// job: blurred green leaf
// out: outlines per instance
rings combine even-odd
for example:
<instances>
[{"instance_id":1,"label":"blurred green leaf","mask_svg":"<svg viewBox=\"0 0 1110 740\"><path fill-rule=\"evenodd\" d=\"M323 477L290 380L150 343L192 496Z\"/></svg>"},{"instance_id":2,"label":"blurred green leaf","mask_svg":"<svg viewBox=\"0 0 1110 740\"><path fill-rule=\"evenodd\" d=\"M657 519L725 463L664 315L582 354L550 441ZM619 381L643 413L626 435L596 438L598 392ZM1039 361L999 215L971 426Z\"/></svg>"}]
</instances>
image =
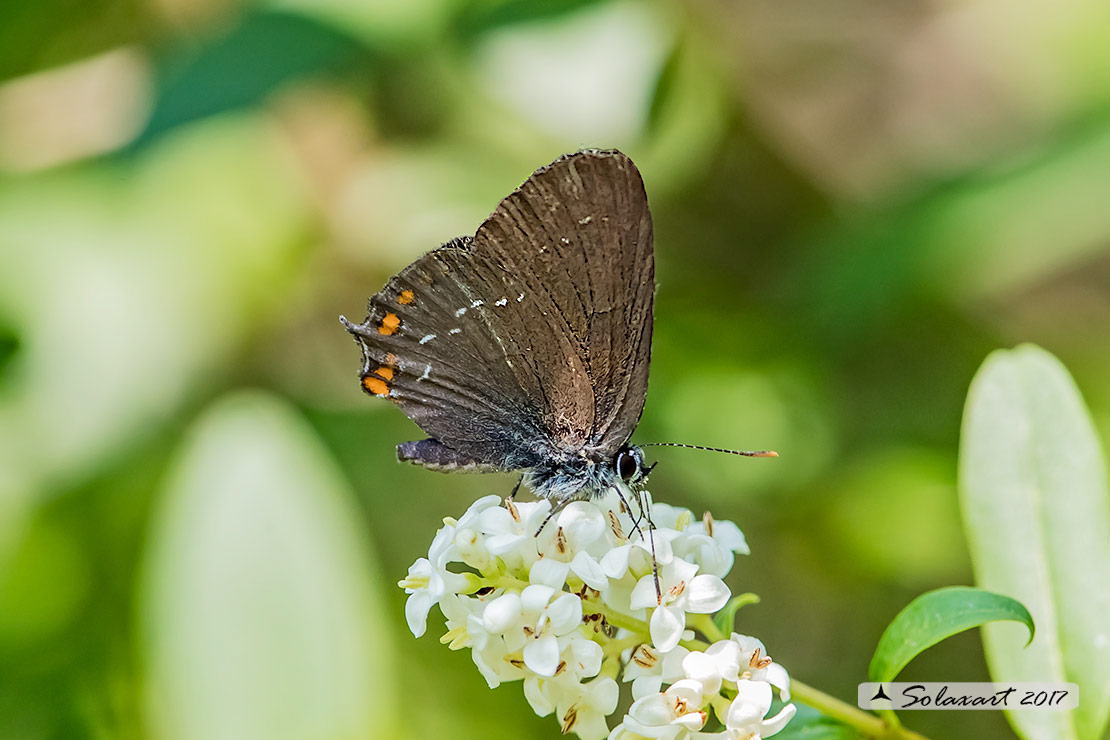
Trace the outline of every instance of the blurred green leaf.
<instances>
[{"instance_id":1,"label":"blurred green leaf","mask_svg":"<svg viewBox=\"0 0 1110 740\"><path fill-rule=\"evenodd\" d=\"M797 711L795 715L783 730L774 736L780 740L857 740L861 737L858 732L852 728L823 715L817 710L805 705L795 704ZM777 700L768 714L772 715L776 714L781 705Z\"/></svg>"},{"instance_id":2,"label":"blurred green leaf","mask_svg":"<svg viewBox=\"0 0 1110 740\"><path fill-rule=\"evenodd\" d=\"M716 165L722 137L726 134L728 106L725 81L721 79L717 60L707 50L711 43L694 25L679 28L682 33L672 47L658 74L647 114L647 130L636 157L647 181L652 183L651 194L653 198L659 198L695 179L703 177Z\"/></svg>"},{"instance_id":3,"label":"blurred green leaf","mask_svg":"<svg viewBox=\"0 0 1110 740\"><path fill-rule=\"evenodd\" d=\"M1084 403L1068 372L1056 358L1038 347L1025 344L1013 350L991 353L972 382L963 423L960 460L961 500L977 583L983 587L1010 595L1027 605L1040 627L1030 650L1020 650L1020 635L999 625L984 630L984 644L991 673L996 681L1071 681L1082 686L1083 700L1074 712L1019 712L1007 714L1018 733L1026 738L1092 739L1100 737L1110 713L1110 640L1107 636L1110 611L1110 500L1102 451Z\"/></svg>"},{"instance_id":4,"label":"blurred green leaf","mask_svg":"<svg viewBox=\"0 0 1110 740\"><path fill-rule=\"evenodd\" d=\"M477 2L469 3L456 20L454 30L462 40L472 39L488 31L508 26L557 18L589 6L601 4L598 0L501 0L497 2Z\"/></svg>"},{"instance_id":5,"label":"blurred green leaf","mask_svg":"<svg viewBox=\"0 0 1110 740\"><path fill-rule=\"evenodd\" d=\"M848 335L869 331L895 320L909 303L937 299L956 304L1006 295L1068 270L1105 251L1110 239L1110 224L1099 196L1110 188L1110 126L1103 116L1056 138L1051 145L1005 166L965 172L948 180L919 184L919 191L910 197L900 195L879 212L861 212L845 226L839 218L799 276L827 342L843 342Z\"/></svg>"},{"instance_id":6,"label":"blurred green leaf","mask_svg":"<svg viewBox=\"0 0 1110 740\"><path fill-rule=\"evenodd\" d=\"M8 371L18 353L20 346L20 338L17 331L13 328L0 323L0 385L3 382L5 373Z\"/></svg>"},{"instance_id":7,"label":"blurred green leaf","mask_svg":"<svg viewBox=\"0 0 1110 740\"><path fill-rule=\"evenodd\" d=\"M714 624L719 630L727 635L732 633L735 628L735 616L739 609L747 605L759 603L760 599L759 596L753 593L745 593L734 597L719 611L713 616L712 620Z\"/></svg>"},{"instance_id":8,"label":"blurred green leaf","mask_svg":"<svg viewBox=\"0 0 1110 740\"><path fill-rule=\"evenodd\" d=\"M309 427L279 400L257 393L241 393L219 402L198 420L178 458L152 529L142 595L145 657L150 684L147 698L151 735L169 740L199 738L218 740L401 737L394 673L393 634L379 607L386 587L370 578L369 550L347 487Z\"/></svg>"},{"instance_id":9,"label":"blurred green leaf","mask_svg":"<svg viewBox=\"0 0 1110 740\"><path fill-rule=\"evenodd\" d=\"M155 31L157 27L149 5L139 0L41 0L37 2L0 2L0 80L25 74L67 63L122 45L140 41Z\"/></svg>"},{"instance_id":10,"label":"blurred green leaf","mask_svg":"<svg viewBox=\"0 0 1110 740\"><path fill-rule=\"evenodd\" d=\"M915 656L946 638L985 623L998 620L1010 620L1022 622L1028 627L1030 642L1034 633L1034 624L1031 616L1022 604L1008 597L974 588L964 587L946 587L926 593L916 598L893 619L884 632L880 639L869 667L869 680L877 682L892 681Z\"/></svg>"},{"instance_id":11,"label":"blurred green leaf","mask_svg":"<svg viewBox=\"0 0 1110 740\"><path fill-rule=\"evenodd\" d=\"M209 41L197 49L181 50L167 57L159 68L154 108L146 127L135 143L141 145L178 126L209 116L255 104L284 83L322 73L335 73L369 54L359 41L334 27L301 15L272 12L258 12L248 15L226 35Z\"/></svg>"},{"instance_id":12,"label":"blurred green leaf","mask_svg":"<svg viewBox=\"0 0 1110 740\"><path fill-rule=\"evenodd\" d=\"M925 448L892 447L847 464L833 476L829 493L838 503L827 512L830 536L837 545L832 555L841 567L851 569L869 579L881 578L918 590L965 579L969 565L961 531L959 510L955 488L954 453L944 454Z\"/></svg>"}]
</instances>

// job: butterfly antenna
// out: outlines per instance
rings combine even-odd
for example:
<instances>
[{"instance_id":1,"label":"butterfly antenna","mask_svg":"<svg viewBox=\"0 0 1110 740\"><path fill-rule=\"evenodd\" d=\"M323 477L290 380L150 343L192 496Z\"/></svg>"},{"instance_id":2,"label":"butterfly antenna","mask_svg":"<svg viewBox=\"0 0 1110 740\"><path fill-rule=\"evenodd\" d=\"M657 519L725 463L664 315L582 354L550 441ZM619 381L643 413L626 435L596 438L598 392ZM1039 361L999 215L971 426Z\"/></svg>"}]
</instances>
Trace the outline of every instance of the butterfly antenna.
<instances>
[{"instance_id":1,"label":"butterfly antenna","mask_svg":"<svg viewBox=\"0 0 1110 740\"><path fill-rule=\"evenodd\" d=\"M684 448L730 454L749 457L779 457L777 452L768 450L750 451L743 451L697 445L678 443L647 443L636 445L640 447L663 446Z\"/></svg>"}]
</instances>

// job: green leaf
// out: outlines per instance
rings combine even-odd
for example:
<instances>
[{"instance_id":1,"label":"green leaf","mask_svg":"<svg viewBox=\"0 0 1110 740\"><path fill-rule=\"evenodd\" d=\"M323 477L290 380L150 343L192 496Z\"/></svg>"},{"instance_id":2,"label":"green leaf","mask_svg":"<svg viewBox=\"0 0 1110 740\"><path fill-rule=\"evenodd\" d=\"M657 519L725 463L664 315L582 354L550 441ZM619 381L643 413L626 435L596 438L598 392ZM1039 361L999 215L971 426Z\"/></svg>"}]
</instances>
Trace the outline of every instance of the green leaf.
<instances>
[{"instance_id":1,"label":"green leaf","mask_svg":"<svg viewBox=\"0 0 1110 740\"><path fill-rule=\"evenodd\" d=\"M760 599L759 596L753 593L746 593L734 597L720 610L713 616L712 620L715 626L723 633L727 636L734 631L735 619L735 615L740 608L747 605L759 603Z\"/></svg>"},{"instance_id":2,"label":"green leaf","mask_svg":"<svg viewBox=\"0 0 1110 740\"><path fill-rule=\"evenodd\" d=\"M869 680L877 682L892 681L913 658L926 649L950 636L991 621L1010 620L1021 622L1027 626L1031 643L1034 632L1033 619L1023 605L1007 596L967 587L946 587L923 594L915 599L892 620L880 639L869 668Z\"/></svg>"},{"instance_id":3,"label":"green leaf","mask_svg":"<svg viewBox=\"0 0 1110 740\"><path fill-rule=\"evenodd\" d=\"M1017 598L1027 606L1040 626L1031 649L1021 650L1021 637L1003 624L984 629L984 646L991 673L995 681L1069 681L1081 685L1083 694L1079 708L1071 712L1008 712L1010 722L1021 737L1092 740L1101 736L1110 714L1110 501L1102 449L1083 401L1069 374L1056 358L1036 346L1024 345L1010 351L998 351L989 356L971 384L963 422L959 472L961 502L977 584Z\"/></svg>"},{"instance_id":4,"label":"green leaf","mask_svg":"<svg viewBox=\"0 0 1110 740\"><path fill-rule=\"evenodd\" d=\"M588 7L603 4L595 0L503 0L499 2L487 3L473 3L465 5L455 24L455 30L460 38L473 39L484 33L508 26L539 22L567 15Z\"/></svg>"},{"instance_id":5,"label":"green leaf","mask_svg":"<svg viewBox=\"0 0 1110 740\"><path fill-rule=\"evenodd\" d=\"M240 393L217 403L197 421L177 461L153 523L141 591L144 673L148 680L147 705L148 735L170 740L205 738L209 740L404 737L396 675L395 637L382 606L393 587L380 581L352 494L309 426L281 401L261 393Z\"/></svg>"},{"instance_id":6,"label":"green leaf","mask_svg":"<svg viewBox=\"0 0 1110 740\"><path fill-rule=\"evenodd\" d=\"M369 52L359 41L333 27L304 16L274 12L253 12L224 36L211 40L196 50L182 50L170 55L159 65L156 97L151 117L134 147L142 146L173 128L213 115L254 105L285 83L315 75L334 74L360 59L369 59Z\"/></svg>"},{"instance_id":7,"label":"green leaf","mask_svg":"<svg viewBox=\"0 0 1110 740\"><path fill-rule=\"evenodd\" d=\"M801 704L795 704L797 711L795 715L781 732L775 736L779 740L856 740L860 739L860 733L853 728L824 715L817 710ZM781 703L776 700L768 714L773 715L777 713L781 707Z\"/></svg>"}]
</instances>

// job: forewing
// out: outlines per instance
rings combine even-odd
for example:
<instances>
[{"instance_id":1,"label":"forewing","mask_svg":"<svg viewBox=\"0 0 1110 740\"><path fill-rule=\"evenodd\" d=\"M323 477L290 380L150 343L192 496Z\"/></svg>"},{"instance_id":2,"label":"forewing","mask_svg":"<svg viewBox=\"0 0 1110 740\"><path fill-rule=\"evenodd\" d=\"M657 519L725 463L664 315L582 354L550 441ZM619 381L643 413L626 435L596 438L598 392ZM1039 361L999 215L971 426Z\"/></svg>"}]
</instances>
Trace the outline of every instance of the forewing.
<instances>
[{"instance_id":1,"label":"forewing","mask_svg":"<svg viewBox=\"0 0 1110 740\"><path fill-rule=\"evenodd\" d=\"M389 397L430 436L471 459L511 469L531 467L542 461L583 451L597 459L608 459L631 434L642 412L648 376L654 290L651 223L642 181L632 162L621 153L590 151L567 156L536 172L500 205L472 238L461 238L427 254L402 271L371 299L369 315L363 325L347 327L358 336L364 352L363 387L370 393Z\"/></svg>"},{"instance_id":2,"label":"forewing","mask_svg":"<svg viewBox=\"0 0 1110 740\"><path fill-rule=\"evenodd\" d=\"M563 157L535 173L515 192L504 200L476 233L471 252L519 279L521 292L533 309L531 332L544 360L533 369L546 393L541 422L558 444L608 457L630 437L642 413L649 371L654 283L651 218L641 176L631 160L617 151L585 151ZM525 381L522 368L513 367L518 380Z\"/></svg>"},{"instance_id":3,"label":"forewing","mask_svg":"<svg viewBox=\"0 0 1110 740\"><path fill-rule=\"evenodd\" d=\"M491 322L485 308L518 288L514 277L473 255L469 238L460 238L426 254L397 275L371 299L367 319L360 325L347 325L363 349L362 385L370 394L387 397L429 435L469 458L506 469L529 467L538 462L546 433L541 420L542 397L537 379L523 385L511 363L522 350Z\"/></svg>"}]
</instances>

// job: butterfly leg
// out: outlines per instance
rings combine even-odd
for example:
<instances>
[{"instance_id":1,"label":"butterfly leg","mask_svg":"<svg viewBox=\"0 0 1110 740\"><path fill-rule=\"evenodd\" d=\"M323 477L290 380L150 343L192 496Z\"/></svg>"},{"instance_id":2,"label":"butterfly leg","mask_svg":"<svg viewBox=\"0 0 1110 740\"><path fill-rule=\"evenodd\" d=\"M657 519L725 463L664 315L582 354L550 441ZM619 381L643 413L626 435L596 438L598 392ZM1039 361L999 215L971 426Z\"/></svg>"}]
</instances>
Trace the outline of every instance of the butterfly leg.
<instances>
[{"instance_id":1,"label":"butterfly leg","mask_svg":"<svg viewBox=\"0 0 1110 740\"><path fill-rule=\"evenodd\" d=\"M572 501L577 500L573 498L564 498L554 505L537 530L534 536L538 538L550 520L561 511L568 504Z\"/></svg>"},{"instance_id":2,"label":"butterfly leg","mask_svg":"<svg viewBox=\"0 0 1110 740\"><path fill-rule=\"evenodd\" d=\"M643 537L643 532L639 525L640 517L635 517L633 516L631 507L621 491L620 486L614 486L612 487L630 518L632 525L640 536Z\"/></svg>"},{"instance_id":3,"label":"butterfly leg","mask_svg":"<svg viewBox=\"0 0 1110 740\"><path fill-rule=\"evenodd\" d=\"M654 541L654 536L655 528L650 515L650 502L646 500L645 492L641 491L639 496L640 500L640 506L648 525L648 534L650 539L652 558L652 566L655 588L657 595L657 603L661 606L662 600L661 587L658 572L658 562L655 554Z\"/></svg>"},{"instance_id":4,"label":"butterfly leg","mask_svg":"<svg viewBox=\"0 0 1110 740\"><path fill-rule=\"evenodd\" d=\"M514 487L508 497L511 500L515 500L515 497L524 479L524 476L521 476L516 483Z\"/></svg>"}]
</instances>

